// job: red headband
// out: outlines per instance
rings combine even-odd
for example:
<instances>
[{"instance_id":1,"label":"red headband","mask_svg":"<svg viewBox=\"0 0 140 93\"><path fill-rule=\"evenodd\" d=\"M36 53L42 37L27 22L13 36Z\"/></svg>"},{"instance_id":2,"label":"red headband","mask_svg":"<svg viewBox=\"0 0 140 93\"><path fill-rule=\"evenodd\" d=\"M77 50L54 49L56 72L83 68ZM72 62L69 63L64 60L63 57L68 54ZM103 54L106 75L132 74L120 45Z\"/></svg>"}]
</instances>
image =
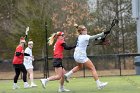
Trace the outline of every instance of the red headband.
<instances>
[{"instance_id":1,"label":"red headband","mask_svg":"<svg viewBox=\"0 0 140 93\"><path fill-rule=\"evenodd\" d=\"M60 36L64 35L64 32L57 32L57 36Z\"/></svg>"},{"instance_id":2,"label":"red headband","mask_svg":"<svg viewBox=\"0 0 140 93\"><path fill-rule=\"evenodd\" d=\"M24 37L22 37L20 38L20 42L26 43L24 42L26 42Z\"/></svg>"}]
</instances>

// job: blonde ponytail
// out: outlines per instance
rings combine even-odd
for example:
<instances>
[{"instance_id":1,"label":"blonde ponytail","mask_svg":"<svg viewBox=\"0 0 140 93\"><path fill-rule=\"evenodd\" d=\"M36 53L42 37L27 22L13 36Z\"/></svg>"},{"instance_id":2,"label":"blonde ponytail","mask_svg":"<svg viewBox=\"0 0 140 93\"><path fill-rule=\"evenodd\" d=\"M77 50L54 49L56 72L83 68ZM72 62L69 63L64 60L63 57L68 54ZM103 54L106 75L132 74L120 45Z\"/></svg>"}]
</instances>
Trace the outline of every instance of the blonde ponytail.
<instances>
[{"instance_id":1,"label":"blonde ponytail","mask_svg":"<svg viewBox=\"0 0 140 93\"><path fill-rule=\"evenodd\" d=\"M78 29L78 24L75 23L74 26L75 27Z\"/></svg>"},{"instance_id":2,"label":"blonde ponytail","mask_svg":"<svg viewBox=\"0 0 140 93\"><path fill-rule=\"evenodd\" d=\"M76 28L76 32L75 35L78 36L79 35L78 26L79 28L78 24L75 23L74 26Z\"/></svg>"},{"instance_id":3,"label":"blonde ponytail","mask_svg":"<svg viewBox=\"0 0 140 93\"><path fill-rule=\"evenodd\" d=\"M48 44L51 45L54 43L54 40L56 36L56 33L53 33L48 39Z\"/></svg>"}]
</instances>

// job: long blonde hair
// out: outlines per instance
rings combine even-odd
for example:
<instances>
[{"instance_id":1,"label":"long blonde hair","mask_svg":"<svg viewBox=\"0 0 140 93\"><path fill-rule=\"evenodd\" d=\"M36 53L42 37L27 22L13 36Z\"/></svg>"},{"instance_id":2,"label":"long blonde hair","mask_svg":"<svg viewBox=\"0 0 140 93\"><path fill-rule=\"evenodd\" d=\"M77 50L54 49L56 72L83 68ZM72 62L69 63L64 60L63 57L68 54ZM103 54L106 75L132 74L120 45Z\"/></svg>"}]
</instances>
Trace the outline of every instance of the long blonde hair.
<instances>
[{"instance_id":1,"label":"long blonde hair","mask_svg":"<svg viewBox=\"0 0 140 93\"><path fill-rule=\"evenodd\" d=\"M53 44L55 39L59 37L57 36L60 36L64 34L64 33L60 31L56 33L53 33L48 39L48 44L51 45Z\"/></svg>"},{"instance_id":2,"label":"long blonde hair","mask_svg":"<svg viewBox=\"0 0 140 93\"><path fill-rule=\"evenodd\" d=\"M48 39L48 44L51 45L52 45L57 34L58 33L53 33Z\"/></svg>"}]
</instances>

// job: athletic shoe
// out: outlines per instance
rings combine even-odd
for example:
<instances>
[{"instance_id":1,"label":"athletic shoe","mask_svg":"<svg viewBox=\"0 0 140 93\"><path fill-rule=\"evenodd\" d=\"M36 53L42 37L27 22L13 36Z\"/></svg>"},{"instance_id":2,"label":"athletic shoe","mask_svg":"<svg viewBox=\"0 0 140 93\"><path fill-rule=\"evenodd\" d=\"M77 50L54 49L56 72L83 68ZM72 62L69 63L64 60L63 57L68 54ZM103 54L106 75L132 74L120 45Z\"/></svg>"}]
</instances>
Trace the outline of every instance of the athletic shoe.
<instances>
[{"instance_id":1,"label":"athletic shoe","mask_svg":"<svg viewBox=\"0 0 140 93\"><path fill-rule=\"evenodd\" d=\"M101 89L105 87L108 83L109 82L103 82L105 83L101 82L99 83L101 84L97 85L98 90L99 89Z\"/></svg>"},{"instance_id":2,"label":"athletic shoe","mask_svg":"<svg viewBox=\"0 0 140 93\"><path fill-rule=\"evenodd\" d=\"M47 82L49 82L45 79L40 79L41 83L43 88L45 89L47 87L45 87Z\"/></svg>"},{"instance_id":3,"label":"athletic shoe","mask_svg":"<svg viewBox=\"0 0 140 93\"><path fill-rule=\"evenodd\" d=\"M30 88L30 86L26 81L24 84L24 88Z\"/></svg>"},{"instance_id":4,"label":"athletic shoe","mask_svg":"<svg viewBox=\"0 0 140 93\"><path fill-rule=\"evenodd\" d=\"M13 89L19 89L20 88L17 84L13 84Z\"/></svg>"},{"instance_id":5,"label":"athletic shoe","mask_svg":"<svg viewBox=\"0 0 140 93\"><path fill-rule=\"evenodd\" d=\"M68 83L69 83L68 76L64 75L64 80Z\"/></svg>"},{"instance_id":6,"label":"athletic shoe","mask_svg":"<svg viewBox=\"0 0 140 93\"><path fill-rule=\"evenodd\" d=\"M69 92L70 90L63 88L59 88L58 92Z\"/></svg>"},{"instance_id":7,"label":"athletic shoe","mask_svg":"<svg viewBox=\"0 0 140 93\"><path fill-rule=\"evenodd\" d=\"M34 83L31 83L31 86L29 87L36 87L38 86Z\"/></svg>"}]
</instances>

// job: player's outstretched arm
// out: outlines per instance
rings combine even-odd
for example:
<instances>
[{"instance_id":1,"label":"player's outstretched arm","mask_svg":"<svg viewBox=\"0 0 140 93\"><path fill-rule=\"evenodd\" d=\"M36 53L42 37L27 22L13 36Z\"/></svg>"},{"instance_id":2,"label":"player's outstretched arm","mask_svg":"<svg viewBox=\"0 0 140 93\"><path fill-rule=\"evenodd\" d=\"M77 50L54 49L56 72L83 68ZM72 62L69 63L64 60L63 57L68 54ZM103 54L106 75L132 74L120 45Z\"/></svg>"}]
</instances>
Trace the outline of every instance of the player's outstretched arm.
<instances>
[{"instance_id":1,"label":"player's outstretched arm","mask_svg":"<svg viewBox=\"0 0 140 93\"><path fill-rule=\"evenodd\" d=\"M89 40L96 40L96 39L104 36L104 32L97 34L90 37Z\"/></svg>"}]
</instances>

